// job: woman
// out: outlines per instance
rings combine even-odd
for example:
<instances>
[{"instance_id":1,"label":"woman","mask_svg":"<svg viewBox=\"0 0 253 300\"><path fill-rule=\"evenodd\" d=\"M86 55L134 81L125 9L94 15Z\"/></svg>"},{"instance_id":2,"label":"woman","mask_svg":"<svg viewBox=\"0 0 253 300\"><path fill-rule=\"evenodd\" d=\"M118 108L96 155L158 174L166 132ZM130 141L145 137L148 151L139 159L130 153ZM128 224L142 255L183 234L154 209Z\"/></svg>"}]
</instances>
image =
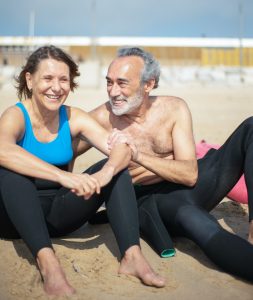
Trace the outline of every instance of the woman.
<instances>
[{"instance_id":1,"label":"woman","mask_svg":"<svg viewBox=\"0 0 253 300\"><path fill-rule=\"evenodd\" d=\"M69 94L76 86L75 77L79 75L77 66L70 57L60 49L53 46L39 48L30 55L17 80L18 84L17 88L19 98L24 100L9 108L2 115L0 121L0 203L1 207L0 224L0 237L5 238L22 238L29 248L36 260L44 282L44 290L51 295L69 295L74 293L73 287L69 284L57 258L54 252L50 238L65 235L77 229L87 221L105 201L110 222L117 239L122 256L119 272L136 276L142 280L145 284L159 287L164 286L164 279L154 273L140 251L139 240L137 210L134 198L130 199L124 196L124 180L129 180L126 171L122 171L128 164L131 157L130 148L125 144L119 143L109 152L107 145L108 133L85 112L79 109L63 105ZM74 174L67 171L67 166L73 155L71 140L79 135L85 137L91 144L104 153L109 155L109 159L90 168L83 174Z\"/></svg>"}]
</instances>

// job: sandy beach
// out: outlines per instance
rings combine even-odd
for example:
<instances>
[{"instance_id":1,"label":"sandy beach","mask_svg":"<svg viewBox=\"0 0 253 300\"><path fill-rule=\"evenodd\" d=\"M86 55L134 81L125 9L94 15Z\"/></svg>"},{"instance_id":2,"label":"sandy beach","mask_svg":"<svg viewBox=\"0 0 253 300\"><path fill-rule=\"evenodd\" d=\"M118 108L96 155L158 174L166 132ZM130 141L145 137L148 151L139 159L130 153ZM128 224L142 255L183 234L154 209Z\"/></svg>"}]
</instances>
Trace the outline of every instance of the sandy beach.
<instances>
[{"instance_id":1,"label":"sandy beach","mask_svg":"<svg viewBox=\"0 0 253 300\"><path fill-rule=\"evenodd\" d=\"M118 248L110 226L106 225L85 225L77 231L66 237L53 240L54 247L70 282L78 292L70 299L77 300L115 300L121 299L144 300L183 299L191 300L200 299L211 300L216 299L223 300L227 299L231 300L235 299L248 300L253 299L253 285L225 273L218 269L203 253L194 243L182 238L175 238L176 256L168 259L162 259L141 239L141 245L144 253L154 269L167 279L166 287L161 289L144 286L135 278L117 274L120 256ZM154 94L173 95L181 97L186 100L192 112L196 143L204 138L207 142L221 144L242 121L253 114L253 85L239 84L234 85L214 84L202 85L198 83L187 84L173 84L159 88ZM5 240L0 240L0 300L41 300L48 299L42 288L40 275L32 256L24 243L20 240L13 241ZM247 239L248 221L247 205L242 205L225 198L212 213L225 228ZM82 108L88 111L107 99L105 86L98 89L84 88L80 87L69 99L68 103ZM2 86L0 90L0 112L17 101L16 94L11 82ZM95 150L91 150L78 159L75 166L75 171L80 172L103 156ZM49 299L68 299L66 298L54 298Z\"/></svg>"}]
</instances>

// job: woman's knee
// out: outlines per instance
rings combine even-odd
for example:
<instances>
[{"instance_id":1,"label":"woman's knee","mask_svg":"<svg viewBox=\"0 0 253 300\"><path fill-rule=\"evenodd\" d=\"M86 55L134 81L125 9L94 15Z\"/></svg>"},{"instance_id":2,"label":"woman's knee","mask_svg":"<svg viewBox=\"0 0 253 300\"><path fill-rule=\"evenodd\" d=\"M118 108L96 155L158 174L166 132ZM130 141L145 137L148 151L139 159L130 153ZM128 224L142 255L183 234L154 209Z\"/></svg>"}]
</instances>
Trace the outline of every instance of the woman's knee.
<instances>
[{"instance_id":1,"label":"woman's knee","mask_svg":"<svg viewBox=\"0 0 253 300\"><path fill-rule=\"evenodd\" d=\"M16 173L11 171L7 171L7 172L2 173L2 178L0 175L0 186L1 194L3 201L8 200L8 203L13 202L17 202L17 199L24 198L26 200L32 196L33 197L37 192L37 190L35 184L32 179L21 174ZM24 203L24 201L21 202Z\"/></svg>"},{"instance_id":2,"label":"woman's knee","mask_svg":"<svg viewBox=\"0 0 253 300\"><path fill-rule=\"evenodd\" d=\"M29 178L21 174L14 172L10 170L5 169L1 169L0 173L0 177L1 187L6 186L10 186L13 190L13 188L16 189L20 186L23 186L23 184L27 183L31 184L33 182Z\"/></svg>"}]
</instances>

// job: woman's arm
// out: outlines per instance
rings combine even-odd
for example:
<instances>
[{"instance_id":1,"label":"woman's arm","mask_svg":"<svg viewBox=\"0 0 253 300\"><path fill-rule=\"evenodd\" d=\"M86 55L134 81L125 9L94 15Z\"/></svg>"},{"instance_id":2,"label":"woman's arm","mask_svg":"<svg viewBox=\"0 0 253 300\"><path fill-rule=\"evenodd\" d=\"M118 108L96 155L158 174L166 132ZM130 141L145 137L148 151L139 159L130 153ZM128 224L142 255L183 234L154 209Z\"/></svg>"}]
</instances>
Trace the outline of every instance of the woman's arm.
<instances>
[{"instance_id":1,"label":"woman's arm","mask_svg":"<svg viewBox=\"0 0 253 300\"><path fill-rule=\"evenodd\" d=\"M109 132L106 130L95 120L87 113L79 109L75 108L70 108L70 123L72 134L72 136L81 136L81 138L86 140L90 144L109 157L107 162L104 167L114 175L123 169L127 167L131 159L131 150L129 146L124 143L115 144L113 148L110 151L108 147L108 142Z\"/></svg>"},{"instance_id":2,"label":"woman's arm","mask_svg":"<svg viewBox=\"0 0 253 300\"><path fill-rule=\"evenodd\" d=\"M15 107L11 107L5 111L2 115L0 119L0 165L6 168L21 174L38 178L46 179L56 181L57 176L58 178L59 169L43 161L22 148L15 143L23 137L24 131L24 119L22 114L19 109Z\"/></svg>"},{"instance_id":3,"label":"woman's arm","mask_svg":"<svg viewBox=\"0 0 253 300\"><path fill-rule=\"evenodd\" d=\"M88 197L95 192L100 193L100 185L96 178L93 178L87 174L86 175L80 174L75 174L64 171L40 159L16 144L16 142L22 138L24 131L24 119L22 114L17 107L11 107L3 113L0 119L0 164L1 166L20 174L37 178L45 179L60 183L63 186L70 189L75 193L80 196Z\"/></svg>"}]
</instances>

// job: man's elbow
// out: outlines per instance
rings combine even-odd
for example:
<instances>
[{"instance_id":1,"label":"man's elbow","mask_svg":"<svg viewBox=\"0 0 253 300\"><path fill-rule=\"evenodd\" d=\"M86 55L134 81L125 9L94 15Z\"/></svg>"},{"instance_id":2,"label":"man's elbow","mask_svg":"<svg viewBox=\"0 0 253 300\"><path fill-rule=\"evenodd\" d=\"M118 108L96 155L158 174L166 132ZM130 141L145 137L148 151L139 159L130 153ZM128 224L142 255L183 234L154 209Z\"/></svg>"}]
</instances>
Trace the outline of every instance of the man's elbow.
<instances>
[{"instance_id":1,"label":"man's elbow","mask_svg":"<svg viewBox=\"0 0 253 300\"><path fill-rule=\"evenodd\" d=\"M196 185L198 178L198 168L197 167L193 169L189 177L188 178L187 182L187 186L192 187L194 187Z\"/></svg>"}]
</instances>

